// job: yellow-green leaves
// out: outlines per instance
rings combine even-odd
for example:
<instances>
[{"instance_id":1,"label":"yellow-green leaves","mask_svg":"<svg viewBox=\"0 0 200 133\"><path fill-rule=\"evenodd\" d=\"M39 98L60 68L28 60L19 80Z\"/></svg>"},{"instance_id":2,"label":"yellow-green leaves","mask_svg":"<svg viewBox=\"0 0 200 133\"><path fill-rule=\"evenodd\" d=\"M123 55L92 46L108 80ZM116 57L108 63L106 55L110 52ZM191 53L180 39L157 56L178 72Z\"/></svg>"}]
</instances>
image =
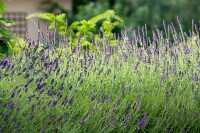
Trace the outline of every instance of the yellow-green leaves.
<instances>
[{"instance_id":1,"label":"yellow-green leaves","mask_svg":"<svg viewBox=\"0 0 200 133\"><path fill-rule=\"evenodd\" d=\"M0 18L2 18L3 13L6 9L5 5L2 0L0 0Z\"/></svg>"},{"instance_id":2,"label":"yellow-green leaves","mask_svg":"<svg viewBox=\"0 0 200 133\"><path fill-rule=\"evenodd\" d=\"M67 27L66 28L66 23L65 14L56 15L48 13L36 14L38 13L34 14L28 16L27 19L30 19L35 17L46 20L50 21L49 29L52 29L57 28L59 34L66 34L66 35L71 38L69 39L72 46L76 46L78 44L78 40L80 40L81 45L83 49L83 50L87 47L91 47L91 42L94 38L96 42L98 39L100 42L97 31L99 31L99 29L96 28L96 24L100 22L102 23L100 30L103 34L104 35L110 39L112 40L113 39L113 35L112 30L120 23L124 21L118 16L117 16L113 10L109 10L105 12L92 18L89 20L76 21Z\"/></svg>"},{"instance_id":3,"label":"yellow-green leaves","mask_svg":"<svg viewBox=\"0 0 200 133\"><path fill-rule=\"evenodd\" d=\"M51 21L55 19L55 15L50 13L35 13L33 14L29 15L25 18L27 19L36 18L38 18Z\"/></svg>"},{"instance_id":4,"label":"yellow-green leaves","mask_svg":"<svg viewBox=\"0 0 200 133\"><path fill-rule=\"evenodd\" d=\"M6 9L6 7L3 1L1 0L0 1L0 42L1 40L0 49L0 54L1 58L3 54L3 57L5 57L13 52L13 49L12 48L14 47L15 43L14 41L16 37L15 36L14 34L10 34L8 30L4 28L6 27L13 26L15 23L8 20L4 18L3 17L3 13Z\"/></svg>"},{"instance_id":5,"label":"yellow-green leaves","mask_svg":"<svg viewBox=\"0 0 200 133\"><path fill-rule=\"evenodd\" d=\"M60 29L60 34L64 34L66 32L64 32L66 28L65 25L66 23L64 19L65 18L65 14L53 15L55 14L47 13L36 13L29 15L25 18L27 19L36 18L38 18L50 21L51 22L49 26L49 29L53 29L56 28Z\"/></svg>"},{"instance_id":6,"label":"yellow-green leaves","mask_svg":"<svg viewBox=\"0 0 200 133\"><path fill-rule=\"evenodd\" d=\"M15 25L15 22L12 22L4 18L0 18L0 23L8 27Z\"/></svg>"},{"instance_id":7,"label":"yellow-green leaves","mask_svg":"<svg viewBox=\"0 0 200 133\"><path fill-rule=\"evenodd\" d=\"M115 19L120 22L124 22L123 21L119 16L117 16L113 10L110 10L106 11L107 12L101 14L97 16L92 18L92 19L89 20L90 22L95 24L100 20L107 19L105 20L110 20L111 18Z\"/></svg>"}]
</instances>

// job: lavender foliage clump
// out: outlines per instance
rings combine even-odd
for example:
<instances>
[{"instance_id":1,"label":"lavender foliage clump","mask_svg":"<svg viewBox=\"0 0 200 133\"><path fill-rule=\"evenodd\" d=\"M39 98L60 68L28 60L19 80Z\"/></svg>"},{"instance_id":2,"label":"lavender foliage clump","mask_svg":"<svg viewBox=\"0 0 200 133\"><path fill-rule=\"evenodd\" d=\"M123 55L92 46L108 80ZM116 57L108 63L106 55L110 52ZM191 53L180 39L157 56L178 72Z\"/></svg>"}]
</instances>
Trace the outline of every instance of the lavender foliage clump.
<instances>
[{"instance_id":1,"label":"lavender foliage clump","mask_svg":"<svg viewBox=\"0 0 200 133\"><path fill-rule=\"evenodd\" d=\"M196 132L200 130L199 122L200 124L199 114L200 106L199 102L200 96L199 89L200 43L198 25L194 25L195 29L188 35L181 36L175 28L173 22L168 25L164 25L165 31L156 27L151 38L146 35L147 26L129 29L122 29L121 34L113 34L114 40L110 40L100 31L99 36L95 36L100 40L90 39L92 47L83 47L89 42L83 42L84 36L78 34L77 41L73 43L71 37L77 36L70 32L65 35L60 36L55 31L47 31L47 37L40 31L37 41L29 39L24 40L26 47L22 48L19 56L11 56L0 61L0 106L0 132L63 132L67 131L72 132L161 132L171 131L178 132L184 131L191 132ZM106 30L105 26L102 30ZM78 46L74 46L76 42Z\"/></svg>"}]
</instances>

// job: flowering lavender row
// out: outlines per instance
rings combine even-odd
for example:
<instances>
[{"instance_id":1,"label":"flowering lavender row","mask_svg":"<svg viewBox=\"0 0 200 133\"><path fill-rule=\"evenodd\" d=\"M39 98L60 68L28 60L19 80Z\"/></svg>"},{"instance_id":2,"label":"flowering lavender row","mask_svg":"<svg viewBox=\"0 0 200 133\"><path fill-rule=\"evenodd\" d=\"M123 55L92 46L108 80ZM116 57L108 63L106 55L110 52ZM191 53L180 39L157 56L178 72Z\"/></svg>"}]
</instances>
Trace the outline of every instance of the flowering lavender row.
<instances>
[{"instance_id":1,"label":"flowering lavender row","mask_svg":"<svg viewBox=\"0 0 200 133\"><path fill-rule=\"evenodd\" d=\"M47 38L39 31L37 41L26 38L26 45L19 56L12 56L5 59L0 62L0 126L0 132L144 132L197 132L200 128L199 124L200 120L200 113L199 72L200 68L199 51L200 44L199 35L199 29L194 24L195 29L188 37L186 33L178 34L174 28L173 24L169 24L165 33L157 28L153 33L153 38L149 38L146 34L146 27L128 30L126 29L122 30L120 36L114 35L115 39L114 43L102 36L100 41L93 41L93 47L82 52L80 43L74 47L71 46L70 38L61 35L56 42L54 33L47 31Z\"/></svg>"}]
</instances>

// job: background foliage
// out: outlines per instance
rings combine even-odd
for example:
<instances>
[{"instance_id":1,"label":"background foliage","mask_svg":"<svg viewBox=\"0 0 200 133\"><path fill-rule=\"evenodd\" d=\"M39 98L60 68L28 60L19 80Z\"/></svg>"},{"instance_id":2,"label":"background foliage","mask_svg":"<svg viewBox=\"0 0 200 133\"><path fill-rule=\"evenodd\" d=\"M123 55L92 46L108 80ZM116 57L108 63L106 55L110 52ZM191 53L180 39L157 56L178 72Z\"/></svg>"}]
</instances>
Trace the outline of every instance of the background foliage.
<instances>
[{"instance_id":1,"label":"background foliage","mask_svg":"<svg viewBox=\"0 0 200 133\"><path fill-rule=\"evenodd\" d=\"M138 25L142 25L146 24L150 32L153 28L154 30L156 24L159 28L163 28L163 20L165 20L167 24L174 22L176 28L178 25L176 22L176 17L179 16L184 31L189 31L191 28L193 18L196 21L198 21L200 17L199 15L200 13L200 7L197 5L200 5L200 1L198 0L167 0L169 1L163 0L73 0L73 11L71 15L67 15L70 20L70 21L75 20L79 20L88 19L97 15L109 9L113 9L124 21L124 25L129 28L132 27L138 27Z\"/></svg>"}]
</instances>

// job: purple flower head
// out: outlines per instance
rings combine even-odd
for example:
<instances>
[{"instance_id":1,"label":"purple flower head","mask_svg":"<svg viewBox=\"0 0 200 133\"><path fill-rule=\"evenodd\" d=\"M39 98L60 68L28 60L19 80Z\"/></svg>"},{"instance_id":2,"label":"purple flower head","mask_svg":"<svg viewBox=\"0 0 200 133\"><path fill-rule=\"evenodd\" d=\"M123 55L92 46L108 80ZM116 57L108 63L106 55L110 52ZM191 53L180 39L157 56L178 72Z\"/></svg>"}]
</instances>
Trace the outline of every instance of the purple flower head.
<instances>
[{"instance_id":1,"label":"purple flower head","mask_svg":"<svg viewBox=\"0 0 200 133\"><path fill-rule=\"evenodd\" d=\"M38 29L40 29L40 21L38 19Z\"/></svg>"},{"instance_id":2,"label":"purple flower head","mask_svg":"<svg viewBox=\"0 0 200 133\"><path fill-rule=\"evenodd\" d=\"M42 92L38 93L41 95L44 91L44 89L40 91Z\"/></svg>"},{"instance_id":3,"label":"purple flower head","mask_svg":"<svg viewBox=\"0 0 200 133\"><path fill-rule=\"evenodd\" d=\"M76 114L74 117L73 115L72 122L75 122L77 119Z\"/></svg>"},{"instance_id":4,"label":"purple flower head","mask_svg":"<svg viewBox=\"0 0 200 133\"><path fill-rule=\"evenodd\" d=\"M54 81L54 80L53 78L51 81L51 85Z\"/></svg>"},{"instance_id":5,"label":"purple flower head","mask_svg":"<svg viewBox=\"0 0 200 133\"><path fill-rule=\"evenodd\" d=\"M110 118L112 122L115 122L116 120L116 118L112 115Z\"/></svg>"},{"instance_id":6,"label":"purple flower head","mask_svg":"<svg viewBox=\"0 0 200 133\"><path fill-rule=\"evenodd\" d=\"M31 78L27 83L27 85L31 83L34 79L35 78Z\"/></svg>"},{"instance_id":7,"label":"purple flower head","mask_svg":"<svg viewBox=\"0 0 200 133\"><path fill-rule=\"evenodd\" d=\"M82 127L84 123L88 116L89 115L85 115L79 123Z\"/></svg>"},{"instance_id":8,"label":"purple flower head","mask_svg":"<svg viewBox=\"0 0 200 133\"><path fill-rule=\"evenodd\" d=\"M70 106L72 106L72 105L74 101L71 97L71 99L69 101Z\"/></svg>"},{"instance_id":9,"label":"purple flower head","mask_svg":"<svg viewBox=\"0 0 200 133\"><path fill-rule=\"evenodd\" d=\"M118 107L120 105L120 101L119 98L115 106Z\"/></svg>"},{"instance_id":10,"label":"purple flower head","mask_svg":"<svg viewBox=\"0 0 200 133\"><path fill-rule=\"evenodd\" d=\"M27 68L29 69L33 69L34 64L29 64L31 65Z\"/></svg>"},{"instance_id":11,"label":"purple flower head","mask_svg":"<svg viewBox=\"0 0 200 133\"><path fill-rule=\"evenodd\" d=\"M35 91L39 90L47 84L45 83L41 84L37 84L37 86L35 90Z\"/></svg>"},{"instance_id":12,"label":"purple flower head","mask_svg":"<svg viewBox=\"0 0 200 133\"><path fill-rule=\"evenodd\" d=\"M25 68L21 71L24 72L25 72L27 68Z\"/></svg>"},{"instance_id":13,"label":"purple flower head","mask_svg":"<svg viewBox=\"0 0 200 133\"><path fill-rule=\"evenodd\" d=\"M71 90L73 86L71 85L69 88L69 90Z\"/></svg>"},{"instance_id":14,"label":"purple flower head","mask_svg":"<svg viewBox=\"0 0 200 133\"><path fill-rule=\"evenodd\" d=\"M4 120L7 124L9 118L8 114L7 116L6 114Z\"/></svg>"},{"instance_id":15,"label":"purple flower head","mask_svg":"<svg viewBox=\"0 0 200 133\"><path fill-rule=\"evenodd\" d=\"M61 115L58 119L58 124L64 117L64 115Z\"/></svg>"},{"instance_id":16,"label":"purple flower head","mask_svg":"<svg viewBox=\"0 0 200 133\"><path fill-rule=\"evenodd\" d=\"M35 109L35 105L32 105L30 114L34 114L33 113Z\"/></svg>"},{"instance_id":17,"label":"purple flower head","mask_svg":"<svg viewBox=\"0 0 200 133\"><path fill-rule=\"evenodd\" d=\"M138 126L141 127L142 127L146 124L147 120L147 115L146 115L139 121Z\"/></svg>"},{"instance_id":18,"label":"purple flower head","mask_svg":"<svg viewBox=\"0 0 200 133\"><path fill-rule=\"evenodd\" d=\"M96 96L95 96L90 99L92 101L94 101L96 97Z\"/></svg>"},{"instance_id":19,"label":"purple flower head","mask_svg":"<svg viewBox=\"0 0 200 133\"><path fill-rule=\"evenodd\" d=\"M52 119L56 117L55 113L54 115L50 115L49 118L50 119Z\"/></svg>"},{"instance_id":20,"label":"purple flower head","mask_svg":"<svg viewBox=\"0 0 200 133\"><path fill-rule=\"evenodd\" d=\"M35 96L35 94L32 95L27 98L29 98L29 102L31 102L32 98L36 97Z\"/></svg>"},{"instance_id":21,"label":"purple flower head","mask_svg":"<svg viewBox=\"0 0 200 133\"><path fill-rule=\"evenodd\" d=\"M37 45L35 45L33 53L34 51L34 54L37 50L39 46Z\"/></svg>"},{"instance_id":22,"label":"purple flower head","mask_svg":"<svg viewBox=\"0 0 200 133\"><path fill-rule=\"evenodd\" d=\"M44 65L47 69L49 67L49 63L48 62L44 62Z\"/></svg>"},{"instance_id":23,"label":"purple flower head","mask_svg":"<svg viewBox=\"0 0 200 133\"><path fill-rule=\"evenodd\" d=\"M53 101L51 105L52 107L56 106L57 102L58 101Z\"/></svg>"},{"instance_id":24,"label":"purple flower head","mask_svg":"<svg viewBox=\"0 0 200 133\"><path fill-rule=\"evenodd\" d=\"M4 67L4 68L10 63L6 60L3 60L0 64L0 66Z\"/></svg>"},{"instance_id":25,"label":"purple flower head","mask_svg":"<svg viewBox=\"0 0 200 133\"><path fill-rule=\"evenodd\" d=\"M14 104L11 100L7 105L8 108L11 109L14 107Z\"/></svg>"},{"instance_id":26,"label":"purple flower head","mask_svg":"<svg viewBox=\"0 0 200 133\"><path fill-rule=\"evenodd\" d=\"M15 94L15 92L13 92L11 96L11 98L14 98Z\"/></svg>"},{"instance_id":27,"label":"purple flower head","mask_svg":"<svg viewBox=\"0 0 200 133\"><path fill-rule=\"evenodd\" d=\"M27 72L25 76L25 79L29 77L31 75Z\"/></svg>"},{"instance_id":28,"label":"purple flower head","mask_svg":"<svg viewBox=\"0 0 200 133\"><path fill-rule=\"evenodd\" d=\"M59 89L60 90L62 91L64 88L64 83L62 83Z\"/></svg>"},{"instance_id":29,"label":"purple flower head","mask_svg":"<svg viewBox=\"0 0 200 133\"><path fill-rule=\"evenodd\" d=\"M44 79L42 78L41 78L37 81L40 82Z\"/></svg>"}]
</instances>

